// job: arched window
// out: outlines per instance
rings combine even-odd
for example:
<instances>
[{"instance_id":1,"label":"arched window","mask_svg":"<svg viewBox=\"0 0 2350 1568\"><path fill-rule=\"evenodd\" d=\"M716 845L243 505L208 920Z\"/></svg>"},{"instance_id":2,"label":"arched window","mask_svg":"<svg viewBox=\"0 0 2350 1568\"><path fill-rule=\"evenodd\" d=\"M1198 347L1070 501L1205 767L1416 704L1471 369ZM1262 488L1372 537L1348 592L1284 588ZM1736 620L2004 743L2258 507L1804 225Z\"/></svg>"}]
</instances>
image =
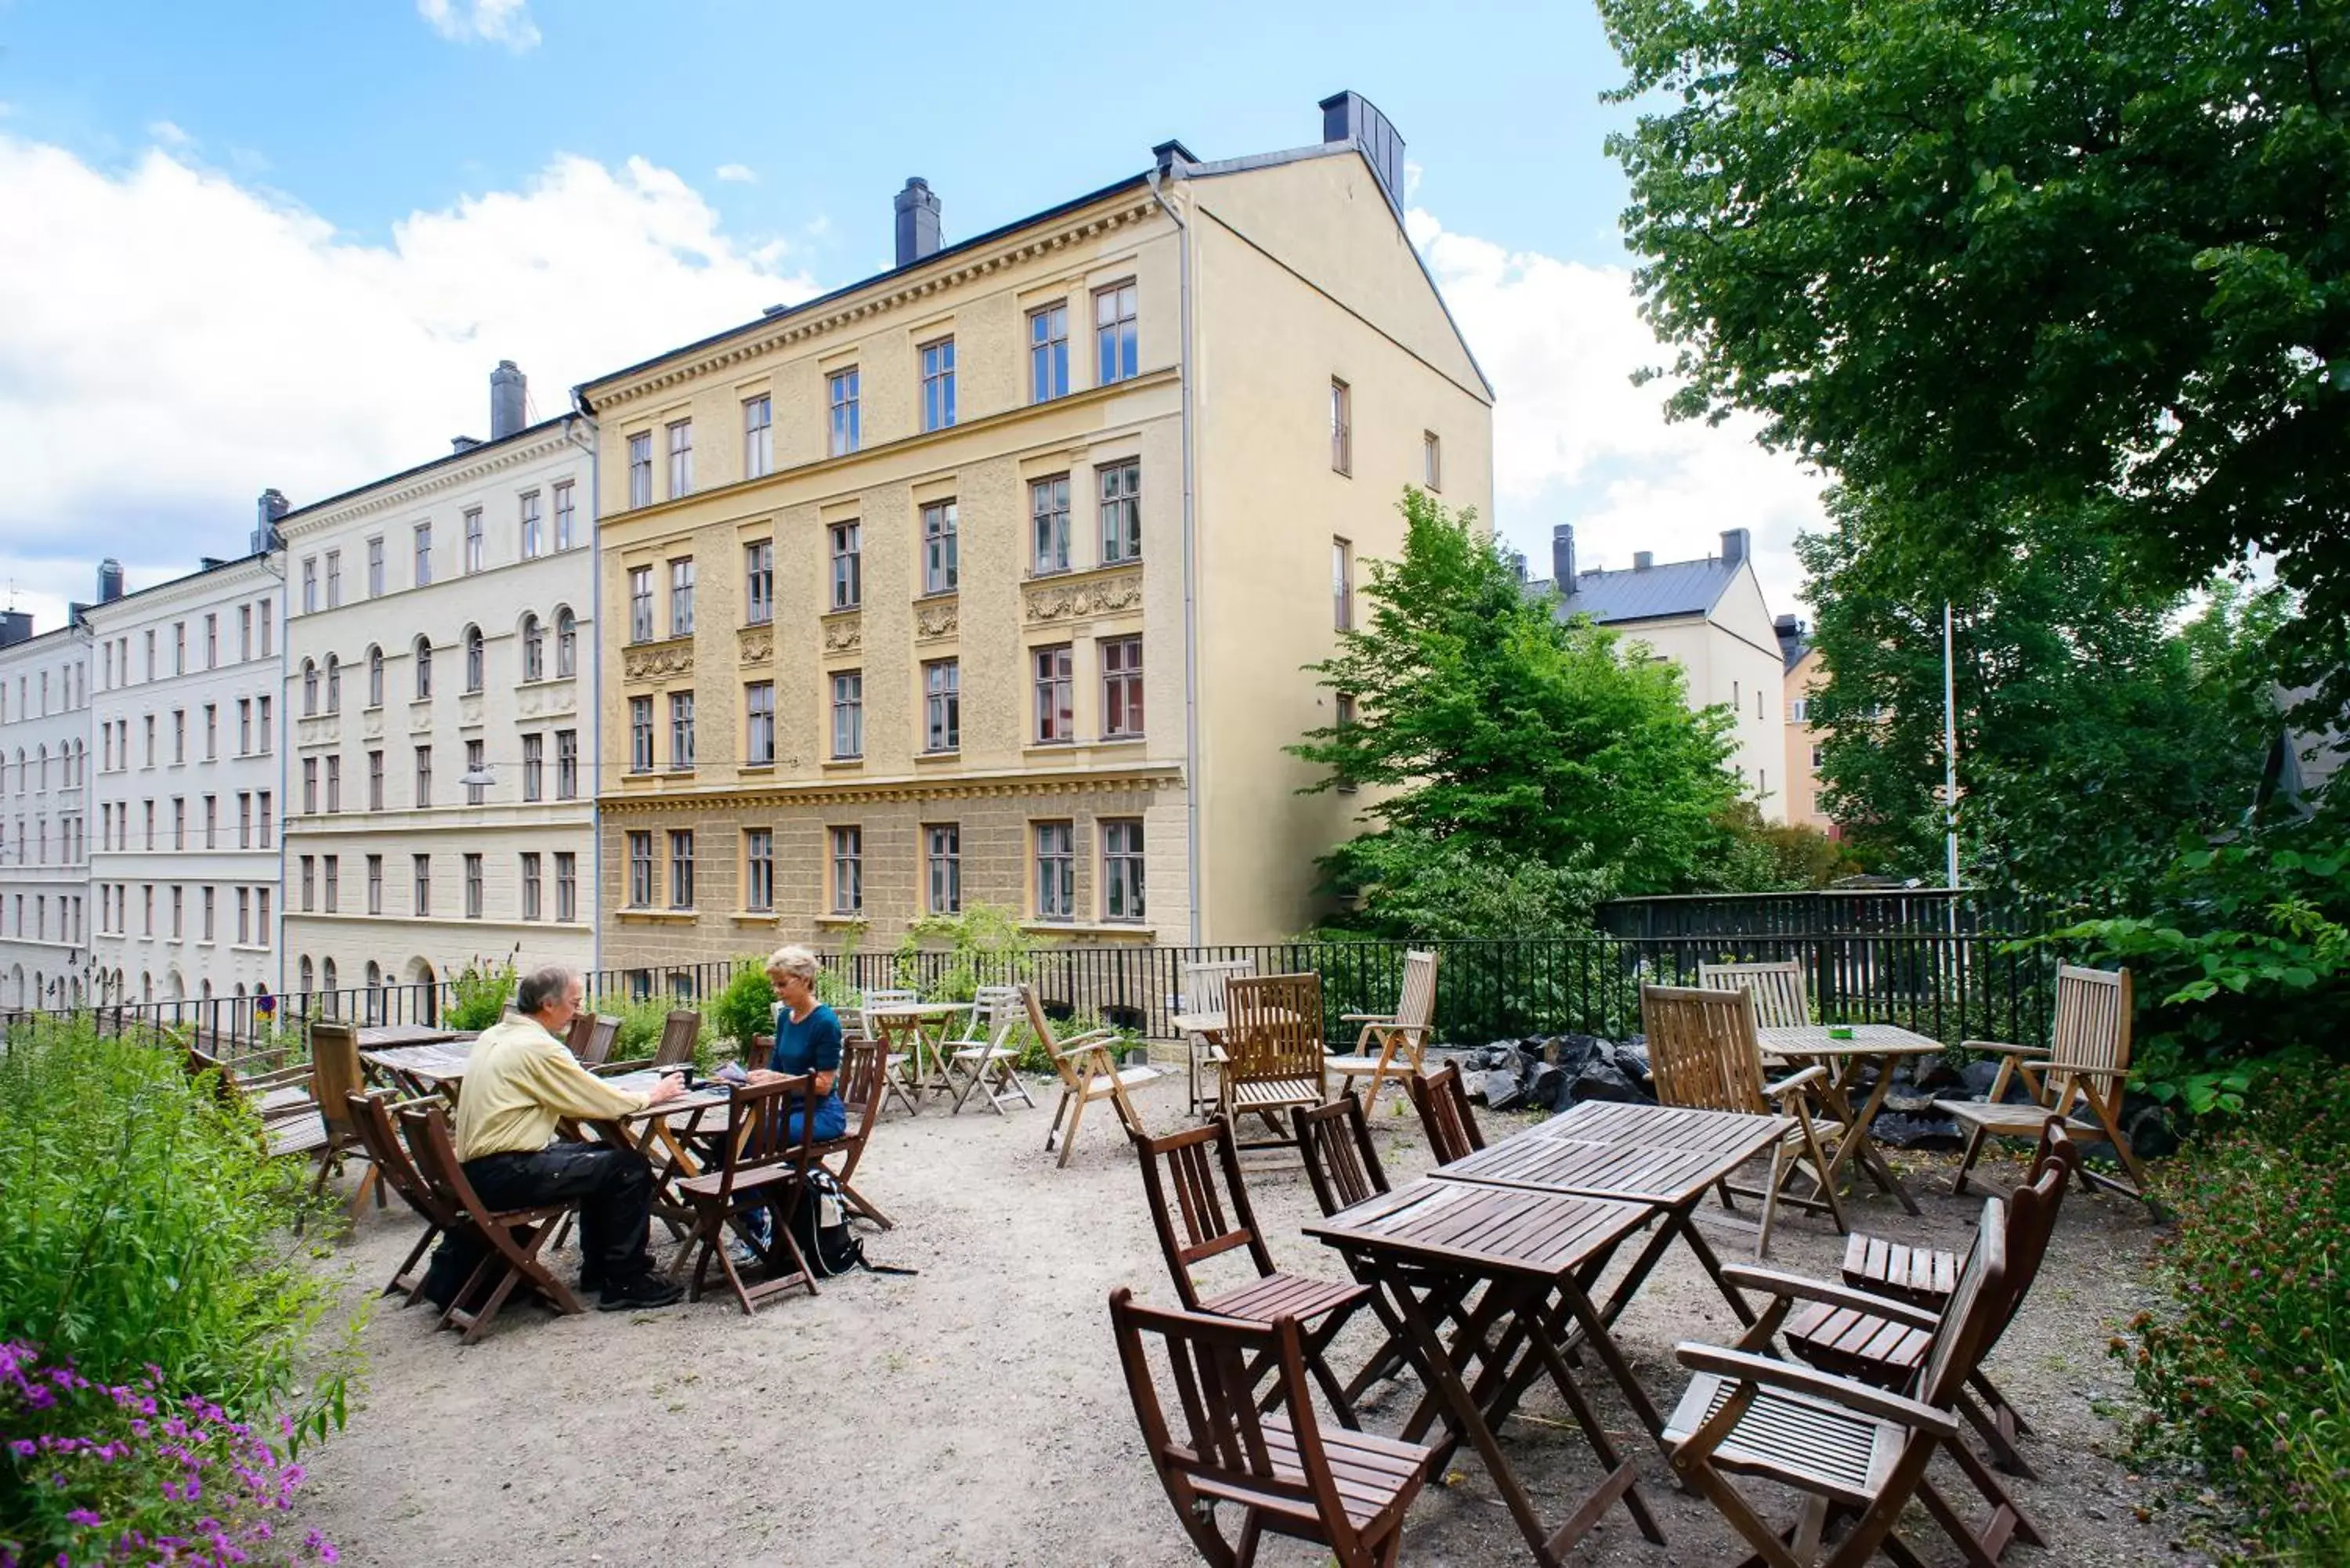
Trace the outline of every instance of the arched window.
<instances>
[{"instance_id":1,"label":"arched window","mask_svg":"<svg viewBox=\"0 0 2350 1568\"><path fill-rule=\"evenodd\" d=\"M432 648L428 639L420 635L414 645L415 680L415 696L419 699L429 699L432 694Z\"/></svg>"},{"instance_id":2,"label":"arched window","mask_svg":"<svg viewBox=\"0 0 2350 1568\"><path fill-rule=\"evenodd\" d=\"M365 1018L369 1023L382 1023L385 1020L383 977L380 965L371 960L367 965L366 977Z\"/></svg>"},{"instance_id":3,"label":"arched window","mask_svg":"<svg viewBox=\"0 0 2350 1568\"><path fill-rule=\"evenodd\" d=\"M561 678L573 678L577 671L577 642L576 618L568 607L560 607L557 612L556 622L556 677Z\"/></svg>"},{"instance_id":4,"label":"arched window","mask_svg":"<svg viewBox=\"0 0 2350 1568\"><path fill-rule=\"evenodd\" d=\"M381 707L384 696L384 659L380 647L371 646L368 651L368 683L367 704L369 708Z\"/></svg>"},{"instance_id":5,"label":"arched window","mask_svg":"<svg viewBox=\"0 0 2350 1568\"><path fill-rule=\"evenodd\" d=\"M326 701L325 711L330 714L339 713L340 698L340 670L338 655L329 654L326 665Z\"/></svg>"},{"instance_id":6,"label":"arched window","mask_svg":"<svg viewBox=\"0 0 2350 1568\"><path fill-rule=\"evenodd\" d=\"M45 743L37 747L36 757L36 790L39 793L46 793L49 787L47 750Z\"/></svg>"},{"instance_id":7,"label":"arched window","mask_svg":"<svg viewBox=\"0 0 2350 1568\"><path fill-rule=\"evenodd\" d=\"M484 637L478 627L468 627L464 632L465 691L469 693L477 693L483 691L485 681L485 649Z\"/></svg>"},{"instance_id":8,"label":"arched window","mask_svg":"<svg viewBox=\"0 0 2350 1568\"><path fill-rule=\"evenodd\" d=\"M542 624L533 613L525 617L522 627L523 659L523 680L527 682L544 680L544 639Z\"/></svg>"},{"instance_id":9,"label":"arched window","mask_svg":"<svg viewBox=\"0 0 2350 1568\"><path fill-rule=\"evenodd\" d=\"M322 989L325 993L323 1011L327 1017L339 1017L339 1003L337 994L338 988L338 966L335 960L329 956L322 961Z\"/></svg>"},{"instance_id":10,"label":"arched window","mask_svg":"<svg viewBox=\"0 0 2350 1568\"><path fill-rule=\"evenodd\" d=\"M303 711L305 716L313 716L318 711L319 675L317 668L312 660L306 659L303 665Z\"/></svg>"},{"instance_id":11,"label":"arched window","mask_svg":"<svg viewBox=\"0 0 2350 1568\"><path fill-rule=\"evenodd\" d=\"M314 989L315 967L312 959L306 954L298 960L299 991L306 995Z\"/></svg>"}]
</instances>

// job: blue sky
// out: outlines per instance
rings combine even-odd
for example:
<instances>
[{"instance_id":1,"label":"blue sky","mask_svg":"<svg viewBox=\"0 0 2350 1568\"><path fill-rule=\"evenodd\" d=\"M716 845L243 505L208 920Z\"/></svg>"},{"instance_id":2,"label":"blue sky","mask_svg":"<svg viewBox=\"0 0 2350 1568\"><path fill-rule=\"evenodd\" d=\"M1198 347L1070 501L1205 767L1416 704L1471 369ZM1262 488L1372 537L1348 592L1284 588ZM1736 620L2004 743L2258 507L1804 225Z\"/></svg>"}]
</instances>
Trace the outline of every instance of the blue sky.
<instances>
[{"instance_id":1,"label":"blue sky","mask_svg":"<svg viewBox=\"0 0 2350 1568\"><path fill-rule=\"evenodd\" d=\"M1797 609L1794 535L1818 519L1817 479L1752 446L1750 425L1668 427L1630 373L1664 357L1637 316L1617 225L1626 190L1602 140L1629 112L1598 102L1618 70L1590 7L1204 5L1153 13L1038 6L788 7L721 0L417 0L145 5L0 0L0 184L19 221L0 226L0 467L25 479L0 493L0 590L51 625L110 552L140 587L244 547L255 493L273 484L301 504L426 460L484 423L486 372L502 357L522 362L540 416L562 407L567 386L887 266L891 194L914 173L940 192L951 242L1133 173L1168 136L1211 159L1317 141L1319 98L1352 88L1384 109L1408 141L1409 229L1496 388L1494 525L1541 565L1555 523L1575 522L1585 565L1708 554L1725 527L1749 526L1773 607Z\"/></svg>"}]
</instances>

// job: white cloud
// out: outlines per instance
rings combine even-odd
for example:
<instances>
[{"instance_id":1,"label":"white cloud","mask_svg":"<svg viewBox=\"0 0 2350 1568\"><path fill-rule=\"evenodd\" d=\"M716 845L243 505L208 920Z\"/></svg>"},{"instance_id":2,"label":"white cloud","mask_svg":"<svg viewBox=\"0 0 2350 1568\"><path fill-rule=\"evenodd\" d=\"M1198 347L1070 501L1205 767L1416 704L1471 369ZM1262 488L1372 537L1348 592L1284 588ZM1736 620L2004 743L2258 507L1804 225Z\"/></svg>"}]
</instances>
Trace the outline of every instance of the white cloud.
<instances>
[{"instance_id":1,"label":"white cloud","mask_svg":"<svg viewBox=\"0 0 2350 1568\"><path fill-rule=\"evenodd\" d=\"M0 584L52 625L65 597L89 598L96 558L111 554L131 565L134 586L201 554L242 554L258 492L274 484L300 504L444 453L452 434L486 434L488 372L509 357L529 374L534 418L562 411L571 385L758 315L761 306L816 291L721 230L718 213L676 174L637 159L619 167L558 157L521 191L492 192L398 221L385 244L358 244L313 213L158 149L120 172L97 169L61 149L0 135L0 188L44 222L0 227L0 466L16 477L0 494Z\"/></svg>"},{"instance_id":2,"label":"white cloud","mask_svg":"<svg viewBox=\"0 0 2350 1568\"><path fill-rule=\"evenodd\" d=\"M168 147L182 148L188 146L193 140L185 130L171 120L160 119L149 125L149 134L158 142Z\"/></svg>"},{"instance_id":3,"label":"white cloud","mask_svg":"<svg viewBox=\"0 0 2350 1568\"><path fill-rule=\"evenodd\" d=\"M1822 524L1821 478L1754 442L1755 421L1737 417L1718 427L1664 421L1665 384L1630 385L1632 372L1670 358L1638 316L1628 269L1568 263L1448 232L1430 214L1414 209L1409 230L1444 290L1446 300L1495 388L1495 520L1504 537L1528 556L1530 572L1547 576L1554 524L1575 524L1579 566L1628 566L1635 550L1652 550L1659 560L1691 559L1719 551L1721 531L1742 525L1752 530L1758 575L1774 613L1804 612L1795 594L1803 576L1791 550L1797 531Z\"/></svg>"},{"instance_id":4,"label":"white cloud","mask_svg":"<svg viewBox=\"0 0 2350 1568\"><path fill-rule=\"evenodd\" d=\"M541 41L541 36L529 12L526 0L417 0L418 13L444 38L457 42L483 41L503 44L515 52L528 51Z\"/></svg>"},{"instance_id":5,"label":"white cloud","mask_svg":"<svg viewBox=\"0 0 2350 1568\"><path fill-rule=\"evenodd\" d=\"M726 163L717 167L715 176L720 182L740 183L757 183L758 174L748 166L741 163Z\"/></svg>"}]
</instances>

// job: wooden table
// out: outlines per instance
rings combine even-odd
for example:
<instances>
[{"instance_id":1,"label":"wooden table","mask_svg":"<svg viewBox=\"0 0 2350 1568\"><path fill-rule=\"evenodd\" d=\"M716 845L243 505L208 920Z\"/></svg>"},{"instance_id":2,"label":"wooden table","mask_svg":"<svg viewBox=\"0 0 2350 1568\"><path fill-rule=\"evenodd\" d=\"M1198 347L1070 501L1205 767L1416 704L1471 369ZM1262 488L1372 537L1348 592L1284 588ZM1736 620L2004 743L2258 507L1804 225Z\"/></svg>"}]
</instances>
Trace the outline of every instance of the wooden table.
<instances>
[{"instance_id":1,"label":"wooden table","mask_svg":"<svg viewBox=\"0 0 2350 1568\"><path fill-rule=\"evenodd\" d=\"M1896 1058L1939 1054L1944 1048L1941 1043L1892 1024L1866 1023L1850 1025L1851 1039L1830 1039L1825 1024L1758 1029L1762 1051L1801 1064L1821 1064L1828 1073L1821 1090L1821 1101L1844 1129L1829 1163L1828 1180L1836 1182L1848 1162L1867 1172L1881 1189L1894 1195L1911 1216L1921 1211L1870 1138L1868 1130L1890 1090ZM1860 1071L1873 1063L1877 1078L1864 1102L1855 1106L1852 1091Z\"/></svg>"},{"instance_id":2,"label":"wooden table","mask_svg":"<svg viewBox=\"0 0 2350 1568\"><path fill-rule=\"evenodd\" d=\"M952 1019L970 1015L973 1005L967 1002L917 1002L887 1005L866 1010L868 1023L875 1018L907 1019L913 1023L910 1049L898 1081L910 1110L918 1114L924 1094L952 1095L948 1071L947 1037Z\"/></svg>"},{"instance_id":3,"label":"wooden table","mask_svg":"<svg viewBox=\"0 0 2350 1568\"><path fill-rule=\"evenodd\" d=\"M1435 1169L1436 1179L1548 1192L1619 1199L1647 1205L1663 1220L1599 1313L1603 1323L1613 1326L1676 1236L1684 1241L1744 1324L1756 1321L1742 1296L1723 1278L1721 1262L1694 1222L1694 1211L1709 1190L1748 1160L1772 1147L1797 1125L1792 1117L1586 1102L1531 1130Z\"/></svg>"},{"instance_id":4,"label":"wooden table","mask_svg":"<svg viewBox=\"0 0 2350 1568\"><path fill-rule=\"evenodd\" d=\"M731 1099L731 1085L717 1079L704 1079L695 1089L659 1104L618 1117L588 1123L587 1127L603 1142L640 1152L653 1168L655 1213L680 1239L691 1232L695 1214L691 1207L677 1196L675 1183L702 1173L690 1140L700 1131L702 1114L725 1107ZM615 1075L605 1081L624 1093L646 1094L665 1075L650 1069ZM671 1124L679 1116L689 1118L681 1128Z\"/></svg>"},{"instance_id":5,"label":"wooden table","mask_svg":"<svg viewBox=\"0 0 2350 1568\"><path fill-rule=\"evenodd\" d=\"M419 1023L364 1025L356 1032L361 1051L441 1043L473 1037L469 1033Z\"/></svg>"},{"instance_id":6,"label":"wooden table","mask_svg":"<svg viewBox=\"0 0 2350 1568\"><path fill-rule=\"evenodd\" d=\"M453 1097L456 1085L465 1075L474 1042L473 1035L442 1034L437 1041L414 1044L397 1044L380 1047L363 1047L359 1054L362 1063L387 1079L406 1097L417 1097L439 1090Z\"/></svg>"},{"instance_id":7,"label":"wooden table","mask_svg":"<svg viewBox=\"0 0 2350 1568\"><path fill-rule=\"evenodd\" d=\"M1574 1377L1563 1334L1571 1319L1650 1431L1659 1429L1654 1405L1629 1368L1589 1295L1589 1286L1624 1240L1650 1222L1654 1210L1641 1205L1585 1196L1529 1191L1471 1182L1421 1179L1306 1224L1304 1231L1343 1253L1358 1277L1375 1281L1393 1303L1408 1352L1428 1391L1404 1429L1405 1441L1419 1441L1440 1417L1449 1427L1436 1463L1439 1473L1464 1437L1474 1446L1538 1562L1550 1568L1619 1501L1652 1542L1664 1539L1637 1488L1632 1464L1619 1457ZM1495 1436L1525 1392L1547 1372L1606 1474L1556 1531L1544 1527ZM1468 1280L1484 1283L1484 1294L1447 1346L1428 1308L1433 1300L1460 1301ZM1473 1387L1462 1379L1471 1361L1481 1364Z\"/></svg>"}]
</instances>

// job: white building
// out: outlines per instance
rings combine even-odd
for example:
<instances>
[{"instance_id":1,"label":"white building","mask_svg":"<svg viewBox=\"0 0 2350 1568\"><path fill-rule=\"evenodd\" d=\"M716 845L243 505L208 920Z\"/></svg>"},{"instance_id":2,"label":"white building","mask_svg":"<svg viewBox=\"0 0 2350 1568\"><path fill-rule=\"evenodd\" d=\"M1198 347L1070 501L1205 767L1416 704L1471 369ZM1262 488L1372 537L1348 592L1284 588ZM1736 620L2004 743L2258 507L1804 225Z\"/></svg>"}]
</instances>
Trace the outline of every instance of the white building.
<instances>
[{"instance_id":1,"label":"white building","mask_svg":"<svg viewBox=\"0 0 2350 1568\"><path fill-rule=\"evenodd\" d=\"M475 959L594 965L595 697L593 425L573 414L526 426L524 378L507 362L493 374L490 441L458 440L452 454L288 514L280 521L290 597L282 710L292 731L285 804L284 984L296 994L444 980Z\"/></svg>"},{"instance_id":2,"label":"white building","mask_svg":"<svg viewBox=\"0 0 2350 1568\"><path fill-rule=\"evenodd\" d=\"M281 873L277 825L283 795L281 747L283 558L270 553L266 514L285 504L273 490L262 501L265 521L254 535L254 553L127 596L102 597L88 613L96 673L92 852L93 948L100 1000L139 1002L226 1000L206 1023L241 1029L249 1020L242 1000L278 989L277 936ZM120 566L101 566L101 581L120 585Z\"/></svg>"},{"instance_id":3,"label":"white building","mask_svg":"<svg viewBox=\"0 0 2350 1568\"><path fill-rule=\"evenodd\" d=\"M75 605L65 628L35 636L28 612L0 612L0 1005L26 1008L63 1008L88 1001L88 869L86 801L89 727L89 634Z\"/></svg>"}]
</instances>

